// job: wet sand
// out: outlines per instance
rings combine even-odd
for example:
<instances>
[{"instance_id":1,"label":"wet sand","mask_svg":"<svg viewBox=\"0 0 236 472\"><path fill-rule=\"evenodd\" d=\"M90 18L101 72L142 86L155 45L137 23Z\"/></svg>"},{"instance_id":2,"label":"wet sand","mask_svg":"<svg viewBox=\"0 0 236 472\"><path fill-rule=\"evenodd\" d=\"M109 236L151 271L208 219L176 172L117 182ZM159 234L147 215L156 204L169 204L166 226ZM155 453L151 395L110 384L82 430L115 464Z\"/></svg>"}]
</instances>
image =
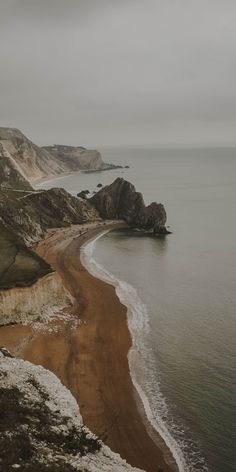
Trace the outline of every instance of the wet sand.
<instances>
[{"instance_id":1,"label":"wet sand","mask_svg":"<svg viewBox=\"0 0 236 472\"><path fill-rule=\"evenodd\" d=\"M80 246L103 230L118 226L111 224L98 228L90 225L85 234L77 236L82 227L74 227L56 231L45 240L39 243L36 250L58 271L67 287L75 298L75 302L70 310L70 316L67 322L59 321L51 322L52 331L37 332L31 326L8 326L0 329L0 344L5 346L18 356L36 364L40 364L54 372L71 391L78 401L85 424L116 452L129 463L148 472L158 472L158 466L162 467L164 472L177 471L174 460L159 436L151 427L146 418L142 406L134 389L130 375L127 357L131 344L131 339L127 324L127 309L118 299L114 287L92 276L83 266L80 261ZM80 324L75 328L72 321L74 316L81 318Z\"/></svg>"}]
</instances>

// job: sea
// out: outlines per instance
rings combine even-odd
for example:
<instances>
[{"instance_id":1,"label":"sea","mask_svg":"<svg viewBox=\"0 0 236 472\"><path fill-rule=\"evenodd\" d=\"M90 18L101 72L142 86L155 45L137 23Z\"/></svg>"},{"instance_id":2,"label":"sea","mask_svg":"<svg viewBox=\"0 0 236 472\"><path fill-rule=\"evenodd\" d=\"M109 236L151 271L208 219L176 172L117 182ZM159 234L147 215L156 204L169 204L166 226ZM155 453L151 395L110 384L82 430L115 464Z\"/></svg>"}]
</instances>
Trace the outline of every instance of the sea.
<instances>
[{"instance_id":1,"label":"sea","mask_svg":"<svg viewBox=\"0 0 236 472\"><path fill-rule=\"evenodd\" d=\"M128 324L133 338L133 346L129 354L129 362L132 379L141 398L150 421L163 437L177 461L180 472L236 472L236 148L152 148L104 149L102 153L105 161L130 167L95 173L76 174L45 183L41 187L61 186L73 194L88 189L91 193L98 190L97 184L107 185L120 176L130 181L143 193L146 203L156 201L164 204L168 215L168 225L173 234L165 236L155 236L132 230L118 230L102 234L83 248L83 260L91 272L116 286L117 295L128 308Z\"/></svg>"}]
</instances>

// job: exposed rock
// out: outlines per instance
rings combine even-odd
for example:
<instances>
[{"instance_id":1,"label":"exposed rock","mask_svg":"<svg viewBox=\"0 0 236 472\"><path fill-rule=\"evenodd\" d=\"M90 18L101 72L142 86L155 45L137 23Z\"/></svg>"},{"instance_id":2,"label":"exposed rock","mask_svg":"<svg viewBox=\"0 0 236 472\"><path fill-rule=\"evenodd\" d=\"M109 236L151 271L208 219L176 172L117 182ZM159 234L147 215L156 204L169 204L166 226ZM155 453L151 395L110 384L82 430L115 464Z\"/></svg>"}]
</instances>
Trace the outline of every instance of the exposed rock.
<instances>
[{"instance_id":1,"label":"exposed rock","mask_svg":"<svg viewBox=\"0 0 236 472\"><path fill-rule=\"evenodd\" d=\"M166 234L168 232L165 225L167 220L165 208L162 204L152 203L146 207L141 193L136 192L134 185L127 181L121 178L117 178L111 185L104 187L88 200L95 206L102 218L107 219L122 219L132 226L156 233Z\"/></svg>"},{"instance_id":2,"label":"exposed rock","mask_svg":"<svg viewBox=\"0 0 236 472\"><path fill-rule=\"evenodd\" d=\"M85 199L86 197L87 199L87 195L90 193L89 190L83 190L77 194L77 197Z\"/></svg>"},{"instance_id":3,"label":"exposed rock","mask_svg":"<svg viewBox=\"0 0 236 472\"><path fill-rule=\"evenodd\" d=\"M0 218L8 228L15 232L23 238L26 243L31 243L44 237L45 233L49 228L64 227L74 224L81 224L86 222L99 220L100 216L94 207L88 201L79 199L71 195L63 189L54 188L49 190L36 191L29 193L23 193L0 191Z\"/></svg>"},{"instance_id":4,"label":"exposed rock","mask_svg":"<svg viewBox=\"0 0 236 472\"><path fill-rule=\"evenodd\" d=\"M46 322L57 315L60 314L65 307L70 306L73 300L70 294L64 286L58 273L50 273L29 286L22 288L15 288L0 291L0 325L6 325L16 323L28 323L36 320L41 322ZM29 271L25 271L25 276L24 285L26 285L25 281L29 276ZM17 282L14 280L15 286Z\"/></svg>"},{"instance_id":5,"label":"exposed rock","mask_svg":"<svg viewBox=\"0 0 236 472\"><path fill-rule=\"evenodd\" d=\"M76 401L67 388L62 385L55 375L43 368L22 360L10 357L10 353L4 349L0 349L0 370L1 374L0 393L0 469L5 472L10 472L17 468L25 472L138 472L138 469L133 468L107 447L84 426Z\"/></svg>"},{"instance_id":6,"label":"exposed rock","mask_svg":"<svg viewBox=\"0 0 236 472\"><path fill-rule=\"evenodd\" d=\"M3 146L0 141L0 188L10 188L27 190L31 190L32 188L30 184L19 171L19 170L15 162L11 157L9 153L5 150Z\"/></svg>"},{"instance_id":7,"label":"exposed rock","mask_svg":"<svg viewBox=\"0 0 236 472\"><path fill-rule=\"evenodd\" d=\"M53 146L47 146L42 148L51 154L54 158L56 162L60 163L62 166L67 168L67 171L90 170L101 170L108 165L103 162L101 154L95 150L88 150L80 146L76 147L63 145L55 145Z\"/></svg>"},{"instance_id":8,"label":"exposed rock","mask_svg":"<svg viewBox=\"0 0 236 472\"><path fill-rule=\"evenodd\" d=\"M20 238L10 230L5 227L0 220L0 289L5 289L15 287L20 287L33 284L36 280L52 271L51 267L39 256L28 248Z\"/></svg>"},{"instance_id":9,"label":"exposed rock","mask_svg":"<svg viewBox=\"0 0 236 472\"><path fill-rule=\"evenodd\" d=\"M40 148L27 138L22 132L17 129L0 127L0 182L6 183L17 188L12 182L16 182L22 180L20 188L30 188L24 181L33 183L43 178L56 176L65 173L77 171L81 170L86 171L94 171L113 168L113 165L105 164L100 153L95 150L88 150L82 147L64 146L60 145L48 146ZM14 175L14 169L16 168L21 177Z\"/></svg>"},{"instance_id":10,"label":"exposed rock","mask_svg":"<svg viewBox=\"0 0 236 472\"><path fill-rule=\"evenodd\" d=\"M102 183L98 183L97 186L97 188L102 188L103 187Z\"/></svg>"},{"instance_id":11,"label":"exposed rock","mask_svg":"<svg viewBox=\"0 0 236 472\"><path fill-rule=\"evenodd\" d=\"M10 156L19 171L25 179L32 183L37 180L50 175L57 175L66 171L59 161L59 163L45 150L37 146L27 138L19 130L12 128L0 128L0 142L3 148Z\"/></svg>"}]
</instances>

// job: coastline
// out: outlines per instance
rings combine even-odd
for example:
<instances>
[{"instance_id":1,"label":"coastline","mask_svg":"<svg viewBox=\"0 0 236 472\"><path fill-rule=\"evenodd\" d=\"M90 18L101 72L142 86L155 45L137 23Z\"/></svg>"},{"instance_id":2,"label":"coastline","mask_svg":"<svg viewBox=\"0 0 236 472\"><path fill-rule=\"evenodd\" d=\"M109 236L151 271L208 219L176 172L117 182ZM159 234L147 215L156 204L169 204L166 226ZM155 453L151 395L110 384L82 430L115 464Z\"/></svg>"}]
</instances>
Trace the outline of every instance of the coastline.
<instances>
[{"instance_id":1,"label":"coastline","mask_svg":"<svg viewBox=\"0 0 236 472\"><path fill-rule=\"evenodd\" d=\"M119 300L112 285L92 276L85 268L81 261L80 252L81 247L102 232L123 226L112 222L93 226L85 225L90 228L78 236L79 226L52 232L47 239L37 244L37 252L42 256L59 272L66 286L75 298L72 314L80 317L81 323L77 328L71 329L70 322L60 331L39 333L32 333L29 326L6 327L0 330L0 342L21 357L34 363L38 363L53 371L72 392L78 401L85 424L95 433L103 438L107 436L105 442L132 465L143 469L148 472L157 472L159 465L166 472L173 472L178 470L174 460L162 439L152 427L146 416L142 402L134 388L131 378L128 361L128 353L133 344L127 322L127 308Z\"/></svg>"},{"instance_id":2,"label":"coastline","mask_svg":"<svg viewBox=\"0 0 236 472\"><path fill-rule=\"evenodd\" d=\"M34 189L36 190L40 189L40 185L45 183L49 183L55 181L60 180L71 175L77 175L85 173L97 173L112 170L119 168L121 168L118 166L116 167L107 167L99 169L81 169L77 171L70 171L59 174L58 175L52 174L45 177L42 177L30 182Z\"/></svg>"},{"instance_id":3,"label":"coastline","mask_svg":"<svg viewBox=\"0 0 236 472\"><path fill-rule=\"evenodd\" d=\"M65 172L57 175L53 174L49 175L45 177L42 177L30 182L33 187L33 188L37 190L40 185L41 184L48 183L52 182L56 180L62 179L68 176L73 175L81 174L81 173L80 169L79 171L75 171Z\"/></svg>"}]
</instances>

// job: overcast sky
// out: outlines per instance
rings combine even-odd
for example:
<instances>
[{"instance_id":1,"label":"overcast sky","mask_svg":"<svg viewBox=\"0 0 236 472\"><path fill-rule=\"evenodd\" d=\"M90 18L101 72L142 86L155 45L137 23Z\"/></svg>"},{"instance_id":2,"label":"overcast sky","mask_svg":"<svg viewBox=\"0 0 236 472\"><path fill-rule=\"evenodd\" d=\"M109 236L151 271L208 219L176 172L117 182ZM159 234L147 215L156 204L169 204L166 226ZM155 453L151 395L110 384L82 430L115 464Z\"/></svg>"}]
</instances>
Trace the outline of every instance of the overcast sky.
<instances>
[{"instance_id":1,"label":"overcast sky","mask_svg":"<svg viewBox=\"0 0 236 472\"><path fill-rule=\"evenodd\" d=\"M108 145L149 145L175 143L199 143L203 142L236 143L236 0L0 0L0 126L11 126L19 128L38 144L63 143L96 147Z\"/></svg>"}]
</instances>

